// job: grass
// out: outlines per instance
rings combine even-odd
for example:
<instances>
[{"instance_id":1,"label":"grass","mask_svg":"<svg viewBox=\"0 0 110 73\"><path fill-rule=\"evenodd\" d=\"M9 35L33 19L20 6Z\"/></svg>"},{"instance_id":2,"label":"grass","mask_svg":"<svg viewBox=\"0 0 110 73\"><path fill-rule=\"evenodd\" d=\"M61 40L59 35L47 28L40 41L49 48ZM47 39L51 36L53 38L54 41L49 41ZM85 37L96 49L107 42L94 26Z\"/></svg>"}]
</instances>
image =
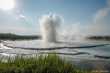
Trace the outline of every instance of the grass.
<instances>
[{"instance_id":1,"label":"grass","mask_svg":"<svg viewBox=\"0 0 110 73\"><path fill-rule=\"evenodd\" d=\"M83 71L72 64L70 64L70 63L59 58L60 57L56 55L52 55L42 56L43 55L29 58L17 57L14 59L9 58L7 62L3 62L1 59L0 64L0 73L88 73L85 71Z\"/></svg>"}]
</instances>

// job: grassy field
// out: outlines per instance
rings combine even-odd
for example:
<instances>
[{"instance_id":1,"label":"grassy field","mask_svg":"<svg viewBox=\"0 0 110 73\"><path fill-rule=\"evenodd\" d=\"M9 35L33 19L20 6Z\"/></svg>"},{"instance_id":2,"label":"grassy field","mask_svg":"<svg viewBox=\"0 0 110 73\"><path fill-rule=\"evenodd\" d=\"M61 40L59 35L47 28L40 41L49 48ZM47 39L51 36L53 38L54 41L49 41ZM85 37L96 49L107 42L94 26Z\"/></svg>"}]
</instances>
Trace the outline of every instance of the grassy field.
<instances>
[{"instance_id":1,"label":"grassy field","mask_svg":"<svg viewBox=\"0 0 110 73\"><path fill-rule=\"evenodd\" d=\"M42 56L38 56L30 58L17 57L14 59L8 59L7 62L3 62L1 59L0 64L0 73L91 73L86 71L85 71L78 68L72 64L70 64L70 63L59 58L59 56L55 55L50 55L44 56L40 55Z\"/></svg>"}]
</instances>

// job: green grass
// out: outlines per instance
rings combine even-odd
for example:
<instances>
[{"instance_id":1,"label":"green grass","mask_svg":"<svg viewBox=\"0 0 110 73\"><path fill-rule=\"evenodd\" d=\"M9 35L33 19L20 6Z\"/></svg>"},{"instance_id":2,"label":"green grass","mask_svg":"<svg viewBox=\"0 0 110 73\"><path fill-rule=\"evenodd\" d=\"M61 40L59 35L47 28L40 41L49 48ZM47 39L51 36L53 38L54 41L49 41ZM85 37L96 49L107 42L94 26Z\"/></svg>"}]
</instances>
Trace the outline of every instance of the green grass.
<instances>
[{"instance_id":1,"label":"green grass","mask_svg":"<svg viewBox=\"0 0 110 73\"><path fill-rule=\"evenodd\" d=\"M85 71L83 71L72 64L70 64L70 63L59 58L59 56L55 55L41 56L43 55L29 58L17 57L13 60L12 59L8 59L8 60L9 61L5 62L0 61L0 73L88 73Z\"/></svg>"}]
</instances>

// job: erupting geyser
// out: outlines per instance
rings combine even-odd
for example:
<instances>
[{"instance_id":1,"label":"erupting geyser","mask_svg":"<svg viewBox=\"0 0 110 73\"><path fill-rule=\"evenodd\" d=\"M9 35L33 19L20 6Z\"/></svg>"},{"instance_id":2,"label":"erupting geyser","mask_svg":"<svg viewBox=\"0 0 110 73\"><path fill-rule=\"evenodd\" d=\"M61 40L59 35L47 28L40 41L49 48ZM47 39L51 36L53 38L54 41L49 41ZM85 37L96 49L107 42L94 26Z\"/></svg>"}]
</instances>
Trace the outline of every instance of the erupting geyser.
<instances>
[{"instance_id":1,"label":"erupting geyser","mask_svg":"<svg viewBox=\"0 0 110 73\"><path fill-rule=\"evenodd\" d=\"M57 32L58 31L56 31L59 26L61 23L61 17L57 15L53 14L49 14L47 15L43 15L40 20L40 24L42 36L44 42L54 42L58 41L56 40Z\"/></svg>"}]
</instances>

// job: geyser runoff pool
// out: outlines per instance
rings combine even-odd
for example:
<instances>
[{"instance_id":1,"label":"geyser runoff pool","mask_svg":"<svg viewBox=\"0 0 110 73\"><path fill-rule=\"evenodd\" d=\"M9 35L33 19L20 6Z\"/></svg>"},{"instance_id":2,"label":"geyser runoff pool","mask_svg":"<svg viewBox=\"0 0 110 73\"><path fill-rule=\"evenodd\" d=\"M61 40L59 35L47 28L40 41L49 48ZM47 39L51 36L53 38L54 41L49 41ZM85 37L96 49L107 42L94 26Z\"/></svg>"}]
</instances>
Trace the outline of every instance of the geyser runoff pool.
<instances>
[{"instance_id":1,"label":"geyser runoff pool","mask_svg":"<svg viewBox=\"0 0 110 73\"><path fill-rule=\"evenodd\" d=\"M50 42L54 42L54 44L57 40L56 38L57 34L57 31L56 31L59 26L62 22L62 21L61 17L55 14L49 14L47 15L43 15L40 19L39 23L40 23L41 30L43 42L49 43Z\"/></svg>"}]
</instances>

